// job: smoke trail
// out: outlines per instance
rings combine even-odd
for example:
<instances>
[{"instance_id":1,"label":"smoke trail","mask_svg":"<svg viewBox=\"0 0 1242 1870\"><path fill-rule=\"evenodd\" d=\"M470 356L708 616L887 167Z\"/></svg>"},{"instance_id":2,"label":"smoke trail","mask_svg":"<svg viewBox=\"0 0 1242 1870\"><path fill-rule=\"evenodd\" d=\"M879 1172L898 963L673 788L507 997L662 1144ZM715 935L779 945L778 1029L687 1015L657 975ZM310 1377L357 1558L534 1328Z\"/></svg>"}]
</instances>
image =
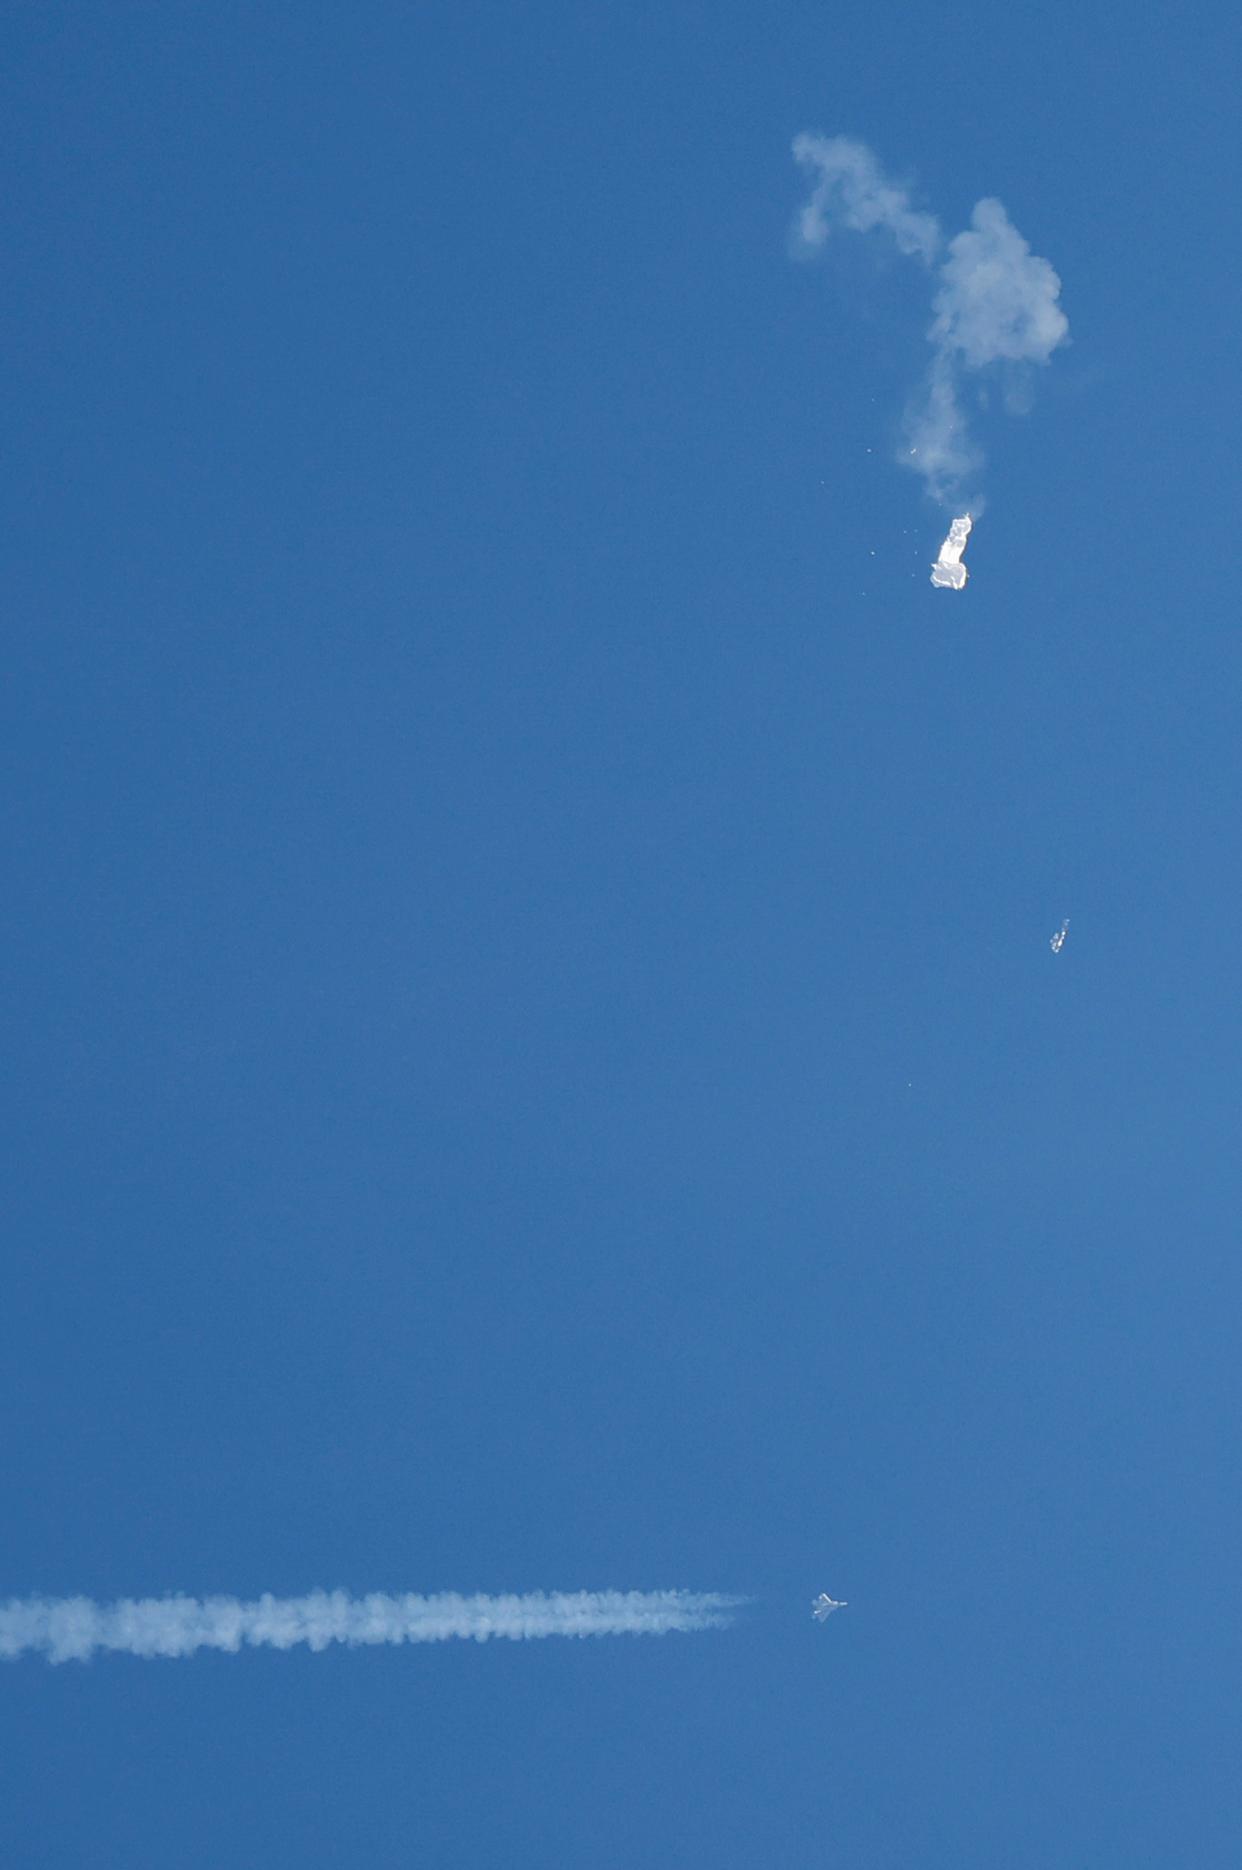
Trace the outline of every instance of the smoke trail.
<instances>
[{"instance_id":1,"label":"smoke trail","mask_svg":"<svg viewBox=\"0 0 1242 1870\"><path fill-rule=\"evenodd\" d=\"M1068 335L1068 322L1058 303L1061 281L1049 263L1032 253L999 201L988 197L975 204L970 227L945 243L936 217L912 209L907 190L885 178L873 153L858 141L803 133L793 141L794 158L816 175L812 192L796 223L797 244L807 253L823 246L834 224L858 231L887 230L900 250L936 268L938 282L928 336L934 352L925 385L906 415L906 449L898 459L922 475L928 491L940 504L982 510L977 488L969 485L982 467L982 456L970 438L962 406L962 376L1001 362L1010 368L1006 404L1015 414L1026 402L1026 386L1013 375L1033 364L1044 364Z\"/></svg>"},{"instance_id":2,"label":"smoke trail","mask_svg":"<svg viewBox=\"0 0 1242 1870\"><path fill-rule=\"evenodd\" d=\"M183 1596L129 1600L103 1605L87 1598L13 1599L0 1606L0 1659L11 1660L30 1651L56 1662L88 1659L98 1650L140 1657L184 1657L206 1647L235 1653L244 1645L286 1649L301 1643L316 1651L336 1642L351 1645L439 1642L454 1639L585 1637L620 1634L647 1635L725 1627L742 1599L716 1593L664 1592L590 1592L487 1596L371 1594L357 1599L340 1590L282 1599L267 1595L249 1602L227 1597L200 1599Z\"/></svg>"},{"instance_id":3,"label":"smoke trail","mask_svg":"<svg viewBox=\"0 0 1242 1870\"><path fill-rule=\"evenodd\" d=\"M798 238L805 250L815 250L825 242L834 216L851 229L865 232L877 227L887 228L903 253L919 255L930 264L942 240L936 217L911 210L906 191L885 179L872 152L859 141L841 136L829 139L812 133L802 133L793 142L794 159L820 174L807 204L798 219Z\"/></svg>"}]
</instances>

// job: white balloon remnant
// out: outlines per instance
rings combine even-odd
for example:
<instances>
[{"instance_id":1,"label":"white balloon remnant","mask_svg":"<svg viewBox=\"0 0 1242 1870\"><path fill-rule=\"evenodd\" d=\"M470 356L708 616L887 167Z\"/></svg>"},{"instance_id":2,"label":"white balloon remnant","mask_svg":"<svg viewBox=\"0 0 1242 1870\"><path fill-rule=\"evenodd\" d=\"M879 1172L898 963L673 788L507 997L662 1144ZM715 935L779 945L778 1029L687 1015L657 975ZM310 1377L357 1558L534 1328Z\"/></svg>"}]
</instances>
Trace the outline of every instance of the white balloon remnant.
<instances>
[{"instance_id":1,"label":"white balloon remnant","mask_svg":"<svg viewBox=\"0 0 1242 1870\"><path fill-rule=\"evenodd\" d=\"M931 570L931 582L935 587L961 590L967 582L968 572L961 559L973 524L971 516L966 514L953 519L948 535L940 548L939 555Z\"/></svg>"},{"instance_id":2,"label":"white balloon remnant","mask_svg":"<svg viewBox=\"0 0 1242 1870\"><path fill-rule=\"evenodd\" d=\"M1069 919L1065 917L1060 928L1053 936L1050 941L1050 947L1053 954L1059 954L1065 942L1069 923Z\"/></svg>"}]
</instances>

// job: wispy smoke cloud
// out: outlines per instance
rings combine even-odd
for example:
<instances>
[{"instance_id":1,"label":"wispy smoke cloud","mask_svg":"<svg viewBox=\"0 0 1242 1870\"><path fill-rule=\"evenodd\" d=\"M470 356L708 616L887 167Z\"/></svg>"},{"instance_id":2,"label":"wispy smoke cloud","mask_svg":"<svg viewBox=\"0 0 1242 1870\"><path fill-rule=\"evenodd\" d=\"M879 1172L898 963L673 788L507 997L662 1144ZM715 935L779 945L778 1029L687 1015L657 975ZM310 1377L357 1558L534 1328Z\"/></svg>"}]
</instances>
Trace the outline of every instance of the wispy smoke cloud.
<instances>
[{"instance_id":1,"label":"wispy smoke cloud","mask_svg":"<svg viewBox=\"0 0 1242 1870\"><path fill-rule=\"evenodd\" d=\"M918 255L930 263L942 242L936 217L911 210L907 191L885 179L872 152L862 143L846 137L829 138L805 132L793 140L794 158L818 175L810 198L798 219L798 235L806 250L821 247L834 223L864 233L880 226L890 232L903 254Z\"/></svg>"},{"instance_id":2,"label":"wispy smoke cloud","mask_svg":"<svg viewBox=\"0 0 1242 1870\"><path fill-rule=\"evenodd\" d=\"M958 354L966 367L976 369L998 359L1043 363L1067 336L1069 322L1057 303L1061 281L1047 260L1031 254L1028 244L1012 225L1001 202L985 197L972 210L971 227L952 238L939 274L941 284L934 301L935 318L929 336L941 351Z\"/></svg>"},{"instance_id":3,"label":"wispy smoke cloud","mask_svg":"<svg viewBox=\"0 0 1242 1870\"><path fill-rule=\"evenodd\" d=\"M886 178L871 151L854 139L805 133L794 139L793 155L815 178L810 198L797 217L796 242L806 253L822 248L834 228L887 231L901 252L922 260L937 276L929 336L934 354L923 390L906 415L907 447L899 459L924 477L929 493L942 504L961 507L967 487L981 471L982 457L971 439L962 407L963 376L1001 362L1016 370L1045 362L1068 335L1068 322L1059 305L1060 280L1048 261L1034 255L998 200L988 197L975 204L970 226L946 243L936 217L913 209L906 189ZM1015 412L1024 404L1024 386L1010 382L1006 403ZM978 495L972 488L974 511L979 511Z\"/></svg>"},{"instance_id":4,"label":"wispy smoke cloud","mask_svg":"<svg viewBox=\"0 0 1242 1870\"><path fill-rule=\"evenodd\" d=\"M245 1645L286 1649L302 1643L317 1651L337 1642L348 1645L422 1643L466 1639L648 1635L722 1628L743 1599L718 1593L664 1592L588 1592L490 1596L373 1594L356 1598L342 1591L316 1591L299 1598L164 1597L100 1604L87 1598L13 1599L0 1606L0 1659L11 1660L31 1651L55 1663L88 1659L100 1650L146 1658L190 1656L202 1648L236 1652Z\"/></svg>"}]
</instances>

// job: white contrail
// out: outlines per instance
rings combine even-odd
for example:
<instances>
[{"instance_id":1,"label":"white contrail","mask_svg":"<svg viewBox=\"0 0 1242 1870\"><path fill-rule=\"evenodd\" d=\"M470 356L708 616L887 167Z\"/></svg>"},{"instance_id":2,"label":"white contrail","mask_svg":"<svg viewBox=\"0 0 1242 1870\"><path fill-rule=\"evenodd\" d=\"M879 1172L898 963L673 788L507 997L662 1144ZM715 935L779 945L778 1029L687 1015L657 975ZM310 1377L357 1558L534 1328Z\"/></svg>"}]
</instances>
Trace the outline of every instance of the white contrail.
<instances>
[{"instance_id":1,"label":"white contrail","mask_svg":"<svg viewBox=\"0 0 1242 1870\"><path fill-rule=\"evenodd\" d=\"M0 1659L11 1660L32 1651L55 1663L88 1659L98 1650L140 1657L185 1657L205 1648L237 1652L244 1644L285 1649L301 1643L317 1651L337 1642L349 1645L419 1643L458 1639L584 1637L620 1634L644 1635L723 1628L744 1598L687 1591L539 1593L520 1595L369 1595L355 1598L343 1591L315 1591L303 1597L242 1600L229 1597L198 1599L181 1595L101 1604L87 1598L12 1599L0 1606Z\"/></svg>"},{"instance_id":2,"label":"white contrail","mask_svg":"<svg viewBox=\"0 0 1242 1870\"><path fill-rule=\"evenodd\" d=\"M793 140L794 158L816 175L811 194L796 223L796 243L804 253L823 247L834 225L860 231L886 229L900 250L935 268L938 282L928 336L934 355L923 390L906 415L907 447L898 458L923 476L929 492L941 504L981 511L977 487L970 485L983 460L969 437L961 405L961 376L1003 362L1016 371L1045 362L1068 335L1068 322L1059 305L1060 279L1047 261L1033 254L997 199L986 198L975 204L970 227L946 242L936 217L911 208L908 190L886 178L871 150L853 139L804 133ZM1015 413L1025 402L1024 385L1010 381L1006 401Z\"/></svg>"}]
</instances>

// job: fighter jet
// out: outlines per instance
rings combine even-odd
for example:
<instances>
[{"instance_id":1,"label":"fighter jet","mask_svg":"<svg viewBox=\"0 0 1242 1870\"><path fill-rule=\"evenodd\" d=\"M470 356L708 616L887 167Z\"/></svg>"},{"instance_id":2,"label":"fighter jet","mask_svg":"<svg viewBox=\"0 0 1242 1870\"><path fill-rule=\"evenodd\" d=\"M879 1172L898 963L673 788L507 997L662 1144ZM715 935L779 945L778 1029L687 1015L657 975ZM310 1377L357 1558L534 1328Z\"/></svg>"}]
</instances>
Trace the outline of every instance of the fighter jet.
<instances>
[{"instance_id":1,"label":"fighter jet","mask_svg":"<svg viewBox=\"0 0 1242 1870\"><path fill-rule=\"evenodd\" d=\"M846 1601L835 1601L825 1593L821 1593L813 1602L812 1613L814 1619L823 1622L835 1611L841 1608L848 1607Z\"/></svg>"}]
</instances>

